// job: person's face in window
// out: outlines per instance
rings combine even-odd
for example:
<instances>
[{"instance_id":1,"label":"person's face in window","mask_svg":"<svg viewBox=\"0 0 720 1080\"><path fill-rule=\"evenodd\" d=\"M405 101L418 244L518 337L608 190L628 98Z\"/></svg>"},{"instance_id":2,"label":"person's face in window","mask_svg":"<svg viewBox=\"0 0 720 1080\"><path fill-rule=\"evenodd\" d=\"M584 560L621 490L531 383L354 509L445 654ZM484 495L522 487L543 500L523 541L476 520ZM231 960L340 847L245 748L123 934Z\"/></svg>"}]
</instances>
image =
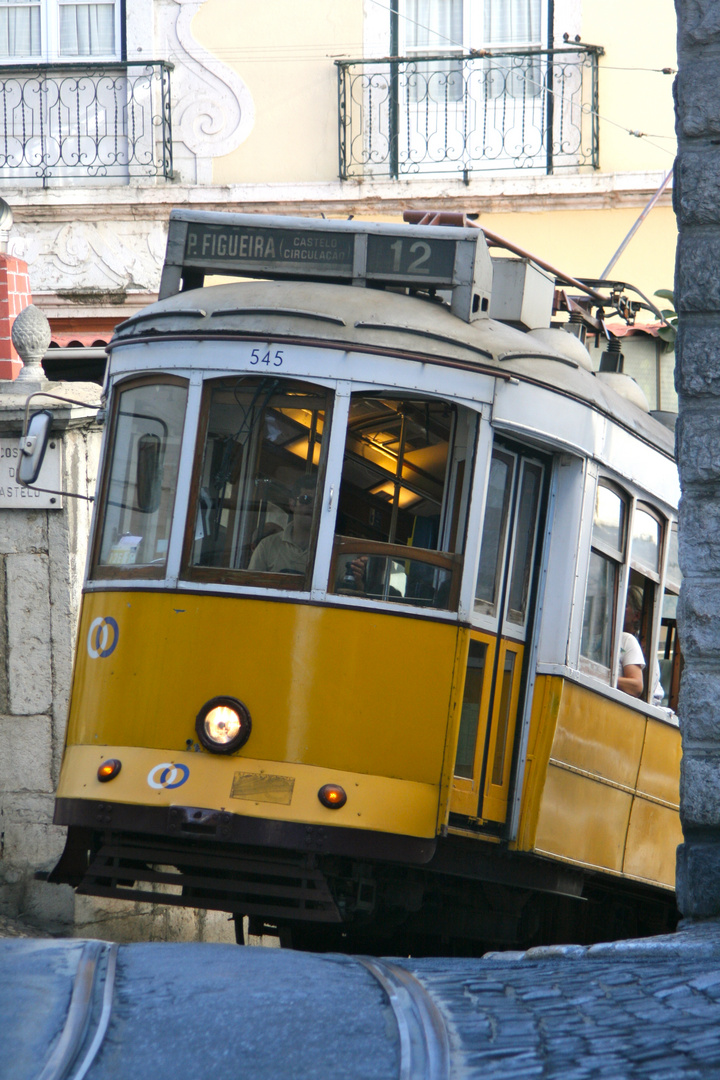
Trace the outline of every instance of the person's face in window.
<instances>
[{"instance_id":1,"label":"person's face in window","mask_svg":"<svg viewBox=\"0 0 720 1080\"><path fill-rule=\"evenodd\" d=\"M641 612L634 604L630 597L628 599L625 611L624 623L623 628L624 632L637 636L640 625Z\"/></svg>"},{"instance_id":2,"label":"person's face in window","mask_svg":"<svg viewBox=\"0 0 720 1080\"><path fill-rule=\"evenodd\" d=\"M295 517L311 519L313 511L315 493L313 488L307 487L300 489L298 493L291 501L291 509Z\"/></svg>"}]
</instances>

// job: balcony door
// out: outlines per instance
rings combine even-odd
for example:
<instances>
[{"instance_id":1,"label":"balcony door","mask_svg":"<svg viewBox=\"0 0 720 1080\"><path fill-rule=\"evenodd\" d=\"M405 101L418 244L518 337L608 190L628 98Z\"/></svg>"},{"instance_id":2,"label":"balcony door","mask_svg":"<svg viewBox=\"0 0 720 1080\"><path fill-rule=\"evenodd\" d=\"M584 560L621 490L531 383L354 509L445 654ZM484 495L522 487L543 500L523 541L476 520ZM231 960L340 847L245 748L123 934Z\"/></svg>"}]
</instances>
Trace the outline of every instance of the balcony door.
<instances>
[{"instance_id":1,"label":"balcony door","mask_svg":"<svg viewBox=\"0 0 720 1080\"><path fill-rule=\"evenodd\" d=\"M474 626L470 634L450 808L453 814L498 825L506 821L511 786L516 727L524 678L526 649L531 634L540 540L544 515L544 491L547 463L538 456L508 447L497 447L493 450L488 486L475 599Z\"/></svg>"},{"instance_id":2,"label":"balcony door","mask_svg":"<svg viewBox=\"0 0 720 1080\"><path fill-rule=\"evenodd\" d=\"M411 61L398 70L398 164L400 172L441 172L462 171L481 158L497 170L533 167L544 172L544 125L547 111L546 58L527 55L528 51L544 47L547 22L547 0L401 0L399 27L399 53ZM466 58L473 50L512 49L524 54Z\"/></svg>"}]
</instances>

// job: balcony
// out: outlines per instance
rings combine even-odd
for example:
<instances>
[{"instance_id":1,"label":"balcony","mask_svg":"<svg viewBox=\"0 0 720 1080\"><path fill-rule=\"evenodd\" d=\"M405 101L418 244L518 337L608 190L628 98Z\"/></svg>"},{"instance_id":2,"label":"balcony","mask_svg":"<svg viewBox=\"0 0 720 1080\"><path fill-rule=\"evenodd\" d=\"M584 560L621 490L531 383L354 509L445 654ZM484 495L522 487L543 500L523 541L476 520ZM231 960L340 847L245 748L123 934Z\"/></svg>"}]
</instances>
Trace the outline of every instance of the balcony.
<instances>
[{"instance_id":1,"label":"balcony","mask_svg":"<svg viewBox=\"0 0 720 1080\"><path fill-rule=\"evenodd\" d=\"M467 181L476 172L510 172L521 169L548 175L561 168L599 167L598 118L598 61L602 47L577 45L557 49L501 50L390 59L337 61L339 101L339 154L341 179L397 178L401 176L458 176Z\"/></svg>"},{"instance_id":2,"label":"balcony","mask_svg":"<svg viewBox=\"0 0 720 1080\"><path fill-rule=\"evenodd\" d=\"M163 61L138 63L52 64L23 67L7 65L0 67L0 185L47 186L79 179L90 183L123 182L142 177L172 178L170 79L172 65Z\"/></svg>"}]
</instances>

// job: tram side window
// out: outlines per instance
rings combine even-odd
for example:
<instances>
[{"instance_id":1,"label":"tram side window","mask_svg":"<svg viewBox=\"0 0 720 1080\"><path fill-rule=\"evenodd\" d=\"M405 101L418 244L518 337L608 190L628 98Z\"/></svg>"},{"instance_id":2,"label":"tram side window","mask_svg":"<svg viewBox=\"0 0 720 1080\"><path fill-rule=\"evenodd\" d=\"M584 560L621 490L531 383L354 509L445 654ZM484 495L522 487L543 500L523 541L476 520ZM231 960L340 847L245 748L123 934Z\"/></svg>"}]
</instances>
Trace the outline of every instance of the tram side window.
<instances>
[{"instance_id":1,"label":"tram side window","mask_svg":"<svg viewBox=\"0 0 720 1080\"><path fill-rule=\"evenodd\" d=\"M160 382L129 386L117 393L112 422L111 446L102 495L102 508L93 574L96 578L127 576L158 577L164 574L173 513L187 395L186 382L169 378Z\"/></svg>"},{"instance_id":2,"label":"tram side window","mask_svg":"<svg viewBox=\"0 0 720 1080\"><path fill-rule=\"evenodd\" d=\"M332 590L345 596L363 596L426 607L449 608L456 606L476 427L475 415L438 399L400 399L387 395L355 395L351 404L344 456L331 583Z\"/></svg>"},{"instance_id":3,"label":"tram side window","mask_svg":"<svg viewBox=\"0 0 720 1080\"><path fill-rule=\"evenodd\" d=\"M623 632L632 634L639 643L645 663L643 670L643 682L642 699L660 705L664 696L661 669L658 659L653 655L652 646L655 633L655 619L660 579L663 527L658 515L650 508L638 503L635 507L632 516L630 554L630 565Z\"/></svg>"},{"instance_id":4,"label":"tram side window","mask_svg":"<svg viewBox=\"0 0 720 1080\"><path fill-rule=\"evenodd\" d=\"M213 382L207 390L204 443L199 449L195 483L196 503L188 563L205 579L225 577L228 570L243 576L238 580L279 588L306 588L312 568L318 507L317 493L325 427L328 411L328 393L322 388L270 377L241 377Z\"/></svg>"},{"instance_id":5,"label":"tram side window","mask_svg":"<svg viewBox=\"0 0 720 1080\"><path fill-rule=\"evenodd\" d=\"M504 568L511 553L506 606L507 621L523 628L527 619L543 479L543 467L538 461L496 446L492 454L485 508L479 567L476 583L474 608L477 613L497 618Z\"/></svg>"},{"instance_id":6,"label":"tram side window","mask_svg":"<svg viewBox=\"0 0 720 1080\"><path fill-rule=\"evenodd\" d=\"M677 712L680 677L682 669L682 658L677 631L677 606L682 574L679 569L677 523L673 522L669 533L668 542L669 546L661 614L661 621L657 655L657 659L660 670L660 680L663 692L662 705Z\"/></svg>"},{"instance_id":7,"label":"tram side window","mask_svg":"<svg viewBox=\"0 0 720 1080\"><path fill-rule=\"evenodd\" d=\"M601 481L597 488L592 535L592 543L583 618L583 624L580 650L584 669L608 678L612 665L612 653L615 636L615 615L617 608L620 573L625 557L627 521L627 502L615 490Z\"/></svg>"}]
</instances>

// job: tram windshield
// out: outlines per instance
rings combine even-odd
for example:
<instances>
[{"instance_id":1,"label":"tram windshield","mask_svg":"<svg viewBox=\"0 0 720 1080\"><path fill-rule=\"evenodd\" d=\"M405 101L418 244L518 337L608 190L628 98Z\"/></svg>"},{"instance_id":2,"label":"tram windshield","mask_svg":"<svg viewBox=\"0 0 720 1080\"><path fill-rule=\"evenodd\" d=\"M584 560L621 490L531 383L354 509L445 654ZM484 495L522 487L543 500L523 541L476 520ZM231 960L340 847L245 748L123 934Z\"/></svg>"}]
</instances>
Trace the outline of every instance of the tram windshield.
<instances>
[{"instance_id":1,"label":"tram windshield","mask_svg":"<svg viewBox=\"0 0 720 1080\"><path fill-rule=\"evenodd\" d=\"M95 561L94 576L102 578L124 576L158 577L164 574L173 513L187 395L187 383L167 377L156 382L131 385L119 393L113 417L113 449L103 496L102 524Z\"/></svg>"},{"instance_id":2,"label":"tram windshield","mask_svg":"<svg viewBox=\"0 0 720 1080\"><path fill-rule=\"evenodd\" d=\"M445 608L454 606L462 546L470 469L464 468L474 446L474 416L438 399L398 399L388 395L355 395L352 400L347 429L336 533L334 569L331 576L335 593L370 596L387 601Z\"/></svg>"},{"instance_id":3,"label":"tram windshield","mask_svg":"<svg viewBox=\"0 0 720 1080\"><path fill-rule=\"evenodd\" d=\"M196 506L190 566L244 572L244 581L257 576L259 584L280 588L304 588L311 572L318 505L316 494L328 408L327 393L321 388L271 377L238 377L211 383L206 402L204 443L199 474L196 479Z\"/></svg>"}]
</instances>

